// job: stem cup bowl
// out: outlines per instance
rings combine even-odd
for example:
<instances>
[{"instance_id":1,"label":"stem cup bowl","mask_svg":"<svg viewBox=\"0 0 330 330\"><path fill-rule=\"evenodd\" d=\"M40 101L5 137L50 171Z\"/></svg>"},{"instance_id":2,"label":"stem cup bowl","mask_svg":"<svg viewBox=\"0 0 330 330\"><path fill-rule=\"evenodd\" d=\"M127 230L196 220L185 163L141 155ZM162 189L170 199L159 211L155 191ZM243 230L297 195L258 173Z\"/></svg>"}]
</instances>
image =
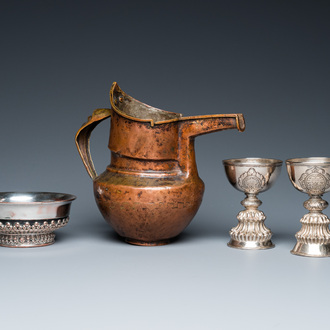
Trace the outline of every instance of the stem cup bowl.
<instances>
[{"instance_id":1,"label":"stem cup bowl","mask_svg":"<svg viewBox=\"0 0 330 330\"><path fill-rule=\"evenodd\" d=\"M256 194L268 190L273 185L280 173L282 162L281 160L265 158L242 158L240 159L231 159L223 160L226 174L229 181L236 189L245 193L251 193Z\"/></svg>"},{"instance_id":2,"label":"stem cup bowl","mask_svg":"<svg viewBox=\"0 0 330 330\"><path fill-rule=\"evenodd\" d=\"M64 226L68 223L71 203L76 197L73 195L60 193L44 192L0 192L0 246L11 247L31 247L46 246L55 243L55 235L53 231Z\"/></svg>"},{"instance_id":3,"label":"stem cup bowl","mask_svg":"<svg viewBox=\"0 0 330 330\"><path fill-rule=\"evenodd\" d=\"M330 191L330 158L322 157L312 157L308 158L294 158L286 160L286 165L289 178L294 187L298 190L305 193L318 196Z\"/></svg>"}]
</instances>

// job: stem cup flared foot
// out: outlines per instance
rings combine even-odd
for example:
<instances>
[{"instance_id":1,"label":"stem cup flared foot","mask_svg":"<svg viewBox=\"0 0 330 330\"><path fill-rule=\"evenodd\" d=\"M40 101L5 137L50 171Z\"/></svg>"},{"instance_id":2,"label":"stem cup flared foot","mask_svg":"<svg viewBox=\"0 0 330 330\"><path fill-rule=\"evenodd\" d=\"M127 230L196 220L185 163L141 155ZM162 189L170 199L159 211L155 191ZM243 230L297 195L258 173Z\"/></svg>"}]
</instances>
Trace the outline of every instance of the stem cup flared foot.
<instances>
[{"instance_id":1,"label":"stem cup flared foot","mask_svg":"<svg viewBox=\"0 0 330 330\"><path fill-rule=\"evenodd\" d=\"M266 241L264 242L248 241L242 242L244 241L239 241L231 239L227 245L228 245L228 247L240 249L251 250L257 250L274 248L275 246L272 242L271 240Z\"/></svg>"},{"instance_id":2,"label":"stem cup flared foot","mask_svg":"<svg viewBox=\"0 0 330 330\"><path fill-rule=\"evenodd\" d=\"M256 208L262 203L254 194L248 194L246 199L245 199L240 203L248 209L241 211L237 214L238 225L230 230L230 234L231 240L227 245L230 247L242 249L266 249L273 248L274 245L271 241L272 233L270 229L265 226L264 222L266 218L265 214L261 211Z\"/></svg>"},{"instance_id":3,"label":"stem cup flared foot","mask_svg":"<svg viewBox=\"0 0 330 330\"><path fill-rule=\"evenodd\" d=\"M293 249L291 251L292 254L300 256L311 257L329 257L330 255L330 244L317 244L305 243L297 242Z\"/></svg>"},{"instance_id":4,"label":"stem cup flared foot","mask_svg":"<svg viewBox=\"0 0 330 330\"><path fill-rule=\"evenodd\" d=\"M330 257L330 232L329 228L330 220L326 214L322 213L322 210L328 206L328 203L318 196L311 196L310 199L304 202L304 207L310 211L302 217L300 221L302 225L301 229L297 232L295 236L298 241L291 252L292 254L301 256L318 257Z\"/></svg>"}]
</instances>

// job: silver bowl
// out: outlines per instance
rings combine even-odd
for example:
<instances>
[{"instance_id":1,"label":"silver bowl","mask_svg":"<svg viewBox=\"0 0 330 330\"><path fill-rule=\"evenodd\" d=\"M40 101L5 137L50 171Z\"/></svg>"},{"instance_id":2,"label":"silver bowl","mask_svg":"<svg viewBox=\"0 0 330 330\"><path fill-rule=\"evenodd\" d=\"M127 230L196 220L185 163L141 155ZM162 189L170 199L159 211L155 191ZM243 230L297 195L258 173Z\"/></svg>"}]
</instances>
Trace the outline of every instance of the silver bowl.
<instances>
[{"instance_id":1,"label":"silver bowl","mask_svg":"<svg viewBox=\"0 0 330 330\"><path fill-rule=\"evenodd\" d=\"M55 235L53 231L64 226L68 223L71 202L76 199L76 196L68 194L48 192L0 192L0 246L11 247L35 247L51 245L55 242Z\"/></svg>"},{"instance_id":2,"label":"silver bowl","mask_svg":"<svg viewBox=\"0 0 330 330\"><path fill-rule=\"evenodd\" d=\"M330 191L330 158L322 157L310 157L308 158L298 158L288 159L286 162L287 169L290 181L296 189L309 195L310 198L303 203L304 207L310 212L301 217L302 228L295 234L297 242L291 253L296 255L314 257L330 257L330 232L329 228L330 220L322 211L328 206L327 202L320 197Z\"/></svg>"},{"instance_id":3,"label":"silver bowl","mask_svg":"<svg viewBox=\"0 0 330 330\"><path fill-rule=\"evenodd\" d=\"M232 159L222 160L228 180L236 189L245 193L246 197L241 203L246 209L238 213L237 217L239 224L230 230L231 241L228 244L229 247L244 249L266 249L274 247L271 238L272 234L269 228L265 226L264 222L266 218L265 214L257 208L263 203L257 197L258 194L267 190L273 185L281 170L282 160L263 158L243 158L239 159Z\"/></svg>"}]
</instances>

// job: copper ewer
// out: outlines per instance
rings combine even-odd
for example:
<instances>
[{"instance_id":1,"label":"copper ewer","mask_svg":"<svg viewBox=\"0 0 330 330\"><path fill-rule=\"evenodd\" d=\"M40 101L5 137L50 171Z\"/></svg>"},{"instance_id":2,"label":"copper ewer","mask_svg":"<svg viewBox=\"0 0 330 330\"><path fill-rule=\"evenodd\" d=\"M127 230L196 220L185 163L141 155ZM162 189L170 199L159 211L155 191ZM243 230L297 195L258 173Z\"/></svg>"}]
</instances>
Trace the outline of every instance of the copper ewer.
<instances>
[{"instance_id":1,"label":"copper ewer","mask_svg":"<svg viewBox=\"0 0 330 330\"><path fill-rule=\"evenodd\" d=\"M195 158L194 141L196 136L222 130L235 128L243 132L245 127L243 114L224 114L184 117L180 114L157 109L137 101L122 91L117 84L113 83L110 92L111 109L96 109L88 120L78 131L76 135L76 144L83 162L94 183L94 193L97 204L105 219L126 242L139 245L160 245L169 243L171 239L180 234L194 217L201 203L205 185L198 175ZM109 146L111 153L111 163L101 175L97 176L90 154L90 135L93 129L102 121L111 116L111 124Z\"/></svg>"}]
</instances>

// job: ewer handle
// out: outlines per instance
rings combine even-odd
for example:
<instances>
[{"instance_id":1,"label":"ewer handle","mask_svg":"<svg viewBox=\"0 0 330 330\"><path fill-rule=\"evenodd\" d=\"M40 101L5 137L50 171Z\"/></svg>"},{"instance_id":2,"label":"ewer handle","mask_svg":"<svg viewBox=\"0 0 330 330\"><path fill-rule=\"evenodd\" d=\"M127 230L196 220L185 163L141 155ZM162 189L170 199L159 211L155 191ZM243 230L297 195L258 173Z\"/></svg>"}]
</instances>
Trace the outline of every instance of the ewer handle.
<instances>
[{"instance_id":1,"label":"ewer handle","mask_svg":"<svg viewBox=\"0 0 330 330\"><path fill-rule=\"evenodd\" d=\"M105 108L101 108L103 109L98 109L94 110L92 116L89 116L87 122L83 124L76 134L75 138L75 142L79 153L81 158L88 173L93 180L97 177L97 175L91 155L90 150L90 137L93 130L100 122L111 116L111 109Z\"/></svg>"}]
</instances>

